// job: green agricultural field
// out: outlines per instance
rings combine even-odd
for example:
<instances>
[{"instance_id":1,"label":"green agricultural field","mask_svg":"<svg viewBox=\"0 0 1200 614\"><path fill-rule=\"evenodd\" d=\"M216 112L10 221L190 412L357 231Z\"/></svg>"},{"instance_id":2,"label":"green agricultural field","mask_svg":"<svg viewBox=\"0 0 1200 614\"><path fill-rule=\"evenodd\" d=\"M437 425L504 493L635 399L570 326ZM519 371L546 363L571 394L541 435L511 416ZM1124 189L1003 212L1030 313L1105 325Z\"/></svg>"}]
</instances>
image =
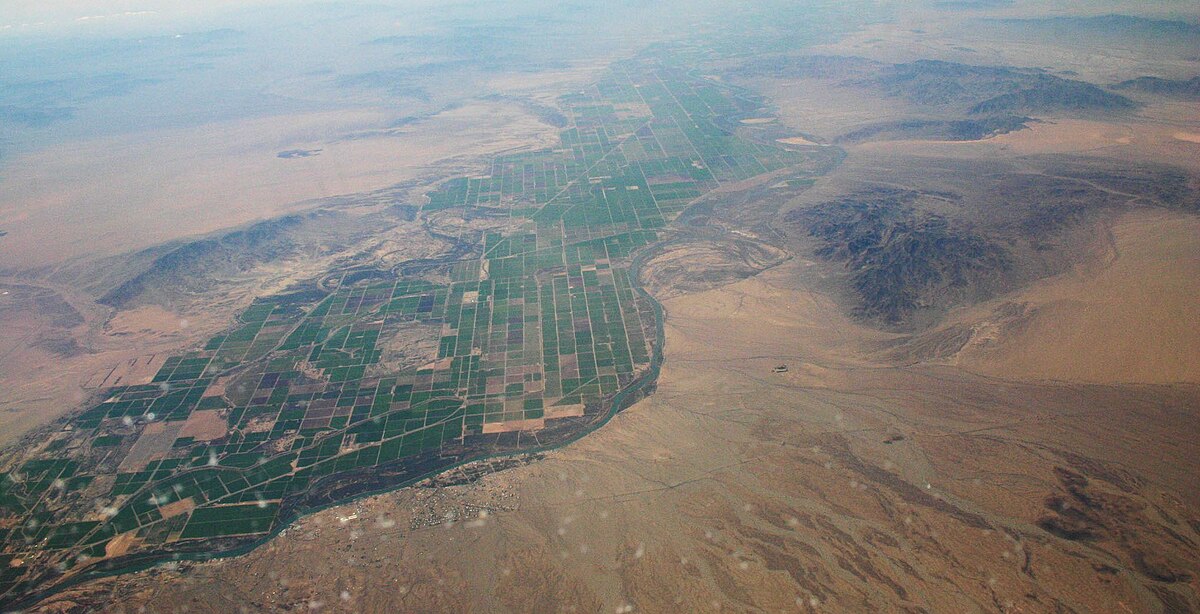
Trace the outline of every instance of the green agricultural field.
<instances>
[{"instance_id":1,"label":"green agricultural field","mask_svg":"<svg viewBox=\"0 0 1200 614\"><path fill-rule=\"evenodd\" d=\"M560 445L590 431L637 396L624 397L654 378L661 326L653 302L636 286L635 253L662 240L672 220L694 200L725 184L830 157L830 150L786 148L754 141L724 127L762 111L758 100L650 57L617 64L604 80L560 100L568 121L556 149L497 156L484 176L448 178L429 194L423 213L451 209L508 221L505 232L488 232L462 256L416 269L331 271L331 283L259 299L240 316L238 324L193 351L168 359L150 385L105 388L93 404L45 433L44 441L63 443L12 453L0 478L0 545L9 564L0 577L0 605L76 576L116 570L157 557L213 555L246 545L315 507L406 483L466 461ZM419 333L432 335L437 350L423 364L391 371L382 365L388 340ZM139 538L126 558L103 558L109 541L128 534Z\"/></svg>"}]
</instances>

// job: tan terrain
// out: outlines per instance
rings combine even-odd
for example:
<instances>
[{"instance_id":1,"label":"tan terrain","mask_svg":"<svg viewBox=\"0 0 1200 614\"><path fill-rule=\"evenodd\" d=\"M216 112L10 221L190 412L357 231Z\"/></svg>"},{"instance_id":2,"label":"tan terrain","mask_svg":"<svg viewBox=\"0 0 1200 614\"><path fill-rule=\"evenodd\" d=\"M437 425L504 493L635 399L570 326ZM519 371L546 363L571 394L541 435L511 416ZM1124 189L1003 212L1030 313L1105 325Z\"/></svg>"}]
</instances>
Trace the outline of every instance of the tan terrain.
<instances>
[{"instance_id":1,"label":"tan terrain","mask_svg":"<svg viewBox=\"0 0 1200 614\"><path fill-rule=\"evenodd\" d=\"M463 484L458 473L308 515L246 556L200 563L184 562L72 587L33 608L50 613L107 602L113 611L566 612L1188 612L1200 610L1200 362L1200 218L1195 213L1124 204L1085 215L1061 269L977 302L957 305L928 327L906 330L852 317L836 269L769 212L770 223L719 228L716 222L665 246L643 271L645 285L666 309L664 362L655 392L575 443ZM975 142L888 141L846 145L849 159L808 193L832 200L856 182L887 184L904 170L871 168L907 156L929 161L928 175L897 186L933 185L950 173L943 161L1025 164L1026 156L1066 154L1165 163L1200 171L1200 125L1194 104L1156 101L1123 118L1040 117L1030 128ZM1180 77L1195 59L1158 58L1144 49L1116 49L1097 60L1094 47L954 38L961 19L920 10L908 22L868 27L821 52L864 55L891 62L933 57L978 64L1054 65L1100 81L1132 78L1160 65ZM754 76L738 83L764 94L794 135L779 140L796 145L827 141L869 122L910 116L914 106L809 80ZM731 187L717 197L746 198L745 216L763 215L749 194L780 177L759 185ZM428 338L396 339L396 348L430 346ZM1113 9L1105 1L1088 4L1093 15ZM765 228L783 237L768 245Z\"/></svg>"},{"instance_id":2,"label":"tan terrain","mask_svg":"<svg viewBox=\"0 0 1200 614\"><path fill-rule=\"evenodd\" d=\"M0 262L7 268L45 267L76 258L113 255L311 208L316 199L383 188L428 174L430 165L452 158L465 159L522 147L544 147L557 140L557 131L512 103L479 102L446 111L404 128L385 128L394 119L386 110L318 113L247 120L192 129L144 133L49 148L6 162L0 193L0 226L10 232L0 244ZM287 159L277 154L290 150L311 153Z\"/></svg>"},{"instance_id":3,"label":"tan terrain","mask_svg":"<svg viewBox=\"0 0 1200 614\"><path fill-rule=\"evenodd\" d=\"M194 296L191 304L116 310L98 304L81 286L96 282L95 268L106 274L139 265L124 261L139 250L321 206L323 197L370 191L413 180L429 181L433 168L474 171L481 156L515 149L544 147L556 141L557 131L511 100L469 103L401 128L380 129L388 117L382 113L327 113L253 120L192 130L145 133L43 150L6 162L0 195L0 225L9 232L0 243L0 264L11 272L0 280L8 291L0 296L0 329L8 331L0 345L0 446L16 440L25 432L79 406L108 374L124 363L189 347L224 329L253 298L323 273L336 258L363 246L342 245L332 254L267 264L224 281L219 293ZM389 233L379 232L370 247L384 264L434 253L441 247L410 224ZM557 86L591 73L579 68L547 77ZM40 299L75 315L71 321L46 317ZM277 152L295 149L317 153L291 159L277 157ZM113 216L111 207L120 205L124 213Z\"/></svg>"},{"instance_id":4,"label":"tan terrain","mask_svg":"<svg viewBox=\"0 0 1200 614\"><path fill-rule=\"evenodd\" d=\"M954 357L960 366L991 375L1029 379L1039 378L1104 383L1200 383L1200 326L1200 304L1195 300L1200 294L1200 219L1194 216L1149 212L1124 215L1111 227L1111 249L1093 270L1081 270L1045 280L997 301L971 310L975 316L990 309L994 313L972 321L971 315L962 315L976 330L971 341ZM1022 313L1014 318L995 317L995 311L1018 304Z\"/></svg>"},{"instance_id":5,"label":"tan terrain","mask_svg":"<svg viewBox=\"0 0 1200 614\"><path fill-rule=\"evenodd\" d=\"M307 606L329 611L917 611L1177 611L1196 606L1200 518L1194 469L1200 432L1195 414L1200 392L1195 386L1119 386L979 377L954 366L889 367L869 349L890 337L848 321L830 299L797 283L810 263L798 258L753 278L720 288L668 298L666 361L658 391L596 433L533 464L494 474L467 486L412 488L305 517L268 545L244 557L95 583L45 605L49 609L107 594L130 611L230 610L290 611ZM1019 340L1024 352L1054 352L1060 340L1044 336ZM1100 354L1092 367L1101 374L1106 360Z\"/></svg>"}]
</instances>

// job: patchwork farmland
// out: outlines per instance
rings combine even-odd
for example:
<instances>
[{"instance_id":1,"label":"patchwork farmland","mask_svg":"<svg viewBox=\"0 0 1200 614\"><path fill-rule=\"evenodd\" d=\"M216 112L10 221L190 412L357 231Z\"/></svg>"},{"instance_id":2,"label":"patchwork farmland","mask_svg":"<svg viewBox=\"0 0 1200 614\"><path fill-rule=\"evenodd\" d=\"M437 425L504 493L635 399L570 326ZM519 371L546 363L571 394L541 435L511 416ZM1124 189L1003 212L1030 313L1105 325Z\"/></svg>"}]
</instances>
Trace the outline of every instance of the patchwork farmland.
<instances>
[{"instance_id":1,"label":"patchwork farmland","mask_svg":"<svg viewBox=\"0 0 1200 614\"><path fill-rule=\"evenodd\" d=\"M763 113L758 100L652 57L618 63L604 80L559 101L568 121L557 149L496 156L486 174L448 179L432 189L420 216L445 214L498 222L478 237L464 230L450 256L403 263L389 270L361 267L332 272L308 287L257 300L230 329L195 351L166 359L150 384L103 387L92 405L40 434L40 445L8 452L0 481L0 603L12 604L64 581L127 569L176 556L203 557L244 550L304 512L358 495L403 485L470 460L549 448L580 437L650 390L657 372L662 320L656 304L638 287L636 264L638 252L663 240L677 214L713 189L831 155L819 147L784 147L736 128L740 119Z\"/></svg>"}]
</instances>

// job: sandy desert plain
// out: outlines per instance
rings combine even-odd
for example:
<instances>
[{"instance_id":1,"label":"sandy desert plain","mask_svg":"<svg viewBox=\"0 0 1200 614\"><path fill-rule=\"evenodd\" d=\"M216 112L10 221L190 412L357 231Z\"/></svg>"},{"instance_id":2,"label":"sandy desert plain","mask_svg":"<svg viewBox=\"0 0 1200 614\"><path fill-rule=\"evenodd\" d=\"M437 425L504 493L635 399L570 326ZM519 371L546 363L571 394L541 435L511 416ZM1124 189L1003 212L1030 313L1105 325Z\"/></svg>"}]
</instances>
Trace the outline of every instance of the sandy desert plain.
<instances>
[{"instance_id":1,"label":"sandy desert plain","mask_svg":"<svg viewBox=\"0 0 1200 614\"><path fill-rule=\"evenodd\" d=\"M94 260L46 257L14 268L0 301L8 347L1 347L5 430L14 439L107 391L114 369L149 382L166 359L224 334L252 301L312 282L340 297L326 273L371 264L445 283L465 306L481 299L452 289L500 277L487 246L462 258L494 263L438 277L412 264L454 253L474 235L520 235L562 194L554 191L532 215L498 196L514 213L490 218L440 203L457 175L487 182L487 161L567 151L570 130L644 119L650 131L620 129L611 149L632 162L686 145L697 160L694 193L644 176L643 189L678 201L649 213L624 179L594 170L614 160L586 149L588 185L610 188L602 209L653 224L654 239L627 256L597 259L593 267L629 265L633 281L662 307L661 338L627 320L650 309L620 304L624 329L642 331L663 360L650 393L571 444L480 459L396 490L316 506L246 553L209 561L180 560L63 586L26 604L31 611L914 612L1190 612L1200 610L1200 111L1200 96L1116 86L1149 74L1180 83L1200 74L1198 15L1179 4L965 2L926 4L821 45L761 55L710 53L678 83L621 63L554 72L528 90L435 114L388 140L328 141L324 115L304 137L288 136L296 118L261 124L261 151L321 149L320 155L285 160L215 147L203 157L279 177L294 193L258 184L203 196L229 205L240 226L290 211L306 219L267 242L228 237L227 230L167 223L131 257L114 245ZM701 116L688 100L646 98L598 121L573 91L632 92L607 83L626 77L645 94L658 78L668 93L725 92L736 113L722 116L717 97L707 98L728 141L671 140L663 124ZM199 269L156 270L159 243L204 233L257 256L247 263L220 251ZM448 322L425 338L405 328L382 361L409 370L417 358L445 359ZM43 203L71 198L45 183L51 164L28 162L25 186ZM753 150L761 170L714 172L720 147ZM179 187L233 170L178 160ZM498 429L535 436L550 420L517 421L506 404ZM611 380L623 387L650 368L635 358ZM115 560L146 536L133 530L100 558ZM257 194L270 211L249 207L231 192ZM546 107L561 110L566 127L547 124ZM1013 101L1011 83L1040 93ZM210 206L183 198L180 215ZM158 271L129 287L130 271ZM596 408L614 397L598 384ZM495 89L529 82L510 74ZM617 273L614 296L631 298ZM424 202L398 215L395 202ZM152 207L168 194L150 193L143 206ZM1050 26L1084 34L1047 36ZM311 186L332 174L341 184ZM1112 25L1110 14L1137 15Z\"/></svg>"}]
</instances>

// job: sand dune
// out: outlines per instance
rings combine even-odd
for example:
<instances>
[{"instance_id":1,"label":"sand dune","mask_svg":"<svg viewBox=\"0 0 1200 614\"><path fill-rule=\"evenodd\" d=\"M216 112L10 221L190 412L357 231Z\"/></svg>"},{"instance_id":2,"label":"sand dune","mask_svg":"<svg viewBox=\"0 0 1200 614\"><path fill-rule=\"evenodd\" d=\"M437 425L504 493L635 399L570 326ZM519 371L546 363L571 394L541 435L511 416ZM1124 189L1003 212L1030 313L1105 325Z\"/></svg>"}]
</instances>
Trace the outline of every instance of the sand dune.
<instances>
[{"instance_id":1,"label":"sand dune","mask_svg":"<svg viewBox=\"0 0 1200 614\"><path fill-rule=\"evenodd\" d=\"M995 309L997 303L1022 305L1024 314L1015 318L997 318L994 313L978 320L966 314L956 323L969 322L976 330L974 338L956 357L958 363L972 370L1005 377L1066 380L1109 383L1124 382L1155 383L1200 382L1200 326L1200 230L1200 218L1152 211L1122 215L1112 226L1111 261L1090 271L1078 271L1048 279L982 307ZM970 310L977 317L981 308Z\"/></svg>"}]
</instances>

